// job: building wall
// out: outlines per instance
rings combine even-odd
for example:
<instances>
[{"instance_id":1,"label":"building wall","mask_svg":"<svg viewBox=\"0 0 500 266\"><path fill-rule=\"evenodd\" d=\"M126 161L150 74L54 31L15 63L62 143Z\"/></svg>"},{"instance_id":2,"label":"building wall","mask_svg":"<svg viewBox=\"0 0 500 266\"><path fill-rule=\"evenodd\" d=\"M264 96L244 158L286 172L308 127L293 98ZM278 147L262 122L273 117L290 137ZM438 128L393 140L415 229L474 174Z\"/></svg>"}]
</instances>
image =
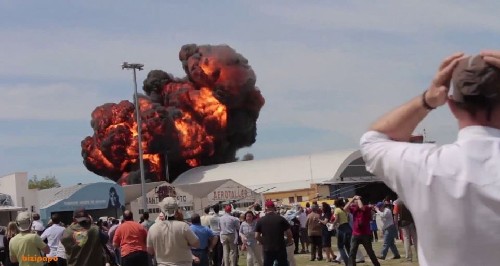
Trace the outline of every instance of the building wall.
<instances>
[{"instance_id":1,"label":"building wall","mask_svg":"<svg viewBox=\"0 0 500 266\"><path fill-rule=\"evenodd\" d=\"M30 211L38 213L40 212L40 208L38 198L38 190L36 189L28 189L28 193L25 196L25 198L26 208Z\"/></svg>"},{"instance_id":2,"label":"building wall","mask_svg":"<svg viewBox=\"0 0 500 266\"><path fill-rule=\"evenodd\" d=\"M165 197L171 196L176 198L179 205L185 216L185 217L189 216L189 213L192 212L194 199L193 196L185 192L178 188L174 187L170 184L166 182L145 193L148 201L147 206L150 216L149 220L153 221L157 218L161 211L158 205L159 202ZM138 220L142 212L143 201L142 196L135 200L131 201L128 207L133 213L136 220Z\"/></svg>"},{"instance_id":3,"label":"building wall","mask_svg":"<svg viewBox=\"0 0 500 266\"><path fill-rule=\"evenodd\" d=\"M317 198L323 198L329 196L330 190L328 185L312 184L310 188L297 189L293 190L276 192L264 193L265 200L269 200L280 201L282 204L289 205L299 202L309 201L313 200Z\"/></svg>"},{"instance_id":4,"label":"building wall","mask_svg":"<svg viewBox=\"0 0 500 266\"><path fill-rule=\"evenodd\" d=\"M38 211L36 207L36 201L37 203L36 194L36 190L28 190L28 172L18 172L1 177L0 178L0 193L6 194L11 196L14 206L22 207L26 208L31 212L32 206L34 211Z\"/></svg>"},{"instance_id":5,"label":"building wall","mask_svg":"<svg viewBox=\"0 0 500 266\"><path fill-rule=\"evenodd\" d=\"M155 220L158 216L160 211L158 204L160 198L158 195L158 187L165 186L170 186L174 189L170 191L172 194L167 196L171 196L175 194L181 210L186 218L190 217L191 213L196 213L203 215L204 208L221 202L228 203L229 201L236 200L238 204L252 204L259 198L258 194L254 193L249 189L233 181L228 181L204 197L195 197L188 193L176 187L175 188L167 183L161 185L147 193L148 203L148 207L150 214L150 220ZM142 206L142 197L140 197L132 202L131 200L129 207L134 214L134 217L140 217ZM246 195L243 191L242 190L246 191Z\"/></svg>"},{"instance_id":6,"label":"building wall","mask_svg":"<svg viewBox=\"0 0 500 266\"><path fill-rule=\"evenodd\" d=\"M260 195L256 193L250 189L232 180L230 180L220 186L210 193L199 202L203 205L198 206L200 211L196 213L202 214L205 207L217 204L226 205L231 203L235 208L242 211L247 209L247 207L253 204L257 201L260 201Z\"/></svg>"},{"instance_id":7,"label":"building wall","mask_svg":"<svg viewBox=\"0 0 500 266\"><path fill-rule=\"evenodd\" d=\"M31 206L33 205L34 201L29 201L28 198L29 191L28 186L28 181L27 172L23 172L21 173L15 173L15 186L17 202L18 206L28 208L28 210L31 210Z\"/></svg>"},{"instance_id":8,"label":"building wall","mask_svg":"<svg viewBox=\"0 0 500 266\"><path fill-rule=\"evenodd\" d=\"M16 175L15 173L13 174L7 175L0 178L0 193L2 193L10 196L12 200L12 205L22 207L21 202L18 198L18 194L16 188Z\"/></svg>"},{"instance_id":9,"label":"building wall","mask_svg":"<svg viewBox=\"0 0 500 266\"><path fill-rule=\"evenodd\" d=\"M91 210L100 215L107 214L107 216L111 216L115 217L120 216L124 207L124 195L123 188L116 183L98 182L85 185L80 188L75 192L66 198L62 198L42 207L40 211L40 215L43 222L45 223L49 220L52 213L58 213L70 218L74 211L79 208L84 208L89 211ZM115 206L112 205L111 190L114 190ZM101 212L97 210L105 210ZM92 217L96 219L100 217Z\"/></svg>"}]
</instances>

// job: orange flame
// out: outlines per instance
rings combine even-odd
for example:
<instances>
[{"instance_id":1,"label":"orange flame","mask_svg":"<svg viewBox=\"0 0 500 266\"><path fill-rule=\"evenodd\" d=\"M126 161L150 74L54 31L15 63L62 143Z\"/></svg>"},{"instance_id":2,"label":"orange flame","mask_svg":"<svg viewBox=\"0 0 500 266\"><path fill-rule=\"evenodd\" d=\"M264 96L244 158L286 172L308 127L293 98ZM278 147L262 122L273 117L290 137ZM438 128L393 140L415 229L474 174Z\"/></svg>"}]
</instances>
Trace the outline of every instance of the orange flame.
<instances>
[{"instance_id":1,"label":"orange flame","mask_svg":"<svg viewBox=\"0 0 500 266\"><path fill-rule=\"evenodd\" d=\"M214 151L214 141L215 137L209 134L205 129L203 125L209 123L217 125L218 128L225 128L227 123L227 112L226 107L217 100L213 95L212 91L208 88L201 88L201 89L190 94L190 98L192 103L192 107L197 115L203 118L203 124L198 123L189 112L185 112L181 118L174 121L175 126L178 131L178 136L181 147L181 155L186 159L186 163L191 166L197 166L200 164L199 160L192 159L204 152L204 147L208 147L208 154L212 155Z\"/></svg>"}]
</instances>

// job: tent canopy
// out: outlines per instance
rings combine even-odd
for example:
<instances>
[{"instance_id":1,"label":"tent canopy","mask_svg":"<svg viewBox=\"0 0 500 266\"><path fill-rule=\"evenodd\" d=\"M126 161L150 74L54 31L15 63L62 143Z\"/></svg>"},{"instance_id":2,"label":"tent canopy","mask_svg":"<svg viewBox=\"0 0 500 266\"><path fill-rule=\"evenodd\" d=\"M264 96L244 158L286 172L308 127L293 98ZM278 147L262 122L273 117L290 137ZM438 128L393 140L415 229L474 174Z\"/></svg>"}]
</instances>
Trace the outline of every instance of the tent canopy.
<instances>
[{"instance_id":1,"label":"tent canopy","mask_svg":"<svg viewBox=\"0 0 500 266\"><path fill-rule=\"evenodd\" d=\"M286 187L289 189L296 189L306 187L311 184L332 183L339 183L343 181L343 176L357 176L372 175L366 172L362 158L359 150L345 150L343 151L332 151L301 156L285 157L261 160L242 161L230 163L197 167L187 171L180 175L173 183L175 186L199 183L211 182L229 179L248 187L255 189L261 187L271 188L276 186L276 190L270 190L269 192L277 191L280 187Z\"/></svg>"}]
</instances>

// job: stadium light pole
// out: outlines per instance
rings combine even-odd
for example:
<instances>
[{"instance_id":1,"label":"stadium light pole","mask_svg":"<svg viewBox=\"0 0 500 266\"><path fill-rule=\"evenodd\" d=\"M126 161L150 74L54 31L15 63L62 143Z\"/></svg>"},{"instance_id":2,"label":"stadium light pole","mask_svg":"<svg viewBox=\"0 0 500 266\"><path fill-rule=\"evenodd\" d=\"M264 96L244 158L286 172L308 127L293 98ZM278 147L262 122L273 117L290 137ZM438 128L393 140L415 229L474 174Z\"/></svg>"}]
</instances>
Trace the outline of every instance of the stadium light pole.
<instances>
[{"instance_id":1,"label":"stadium light pole","mask_svg":"<svg viewBox=\"0 0 500 266\"><path fill-rule=\"evenodd\" d=\"M124 62L122 65L122 69L133 69L134 95L134 100L136 112L137 130L138 147L140 167L141 186L143 206L143 212L147 211L147 201L145 185L145 172L144 167L143 156L141 132L141 120L139 103L138 96L137 86L136 73L137 70L143 70L144 65L137 63L130 63Z\"/></svg>"}]
</instances>

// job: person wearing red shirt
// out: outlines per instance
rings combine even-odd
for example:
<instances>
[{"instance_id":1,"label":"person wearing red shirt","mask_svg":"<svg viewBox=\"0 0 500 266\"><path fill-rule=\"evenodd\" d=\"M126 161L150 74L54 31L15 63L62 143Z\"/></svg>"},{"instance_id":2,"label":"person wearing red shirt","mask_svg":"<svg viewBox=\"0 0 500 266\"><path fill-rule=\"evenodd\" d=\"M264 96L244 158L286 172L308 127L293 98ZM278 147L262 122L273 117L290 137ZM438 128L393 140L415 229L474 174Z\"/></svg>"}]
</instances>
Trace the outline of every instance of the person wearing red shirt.
<instances>
[{"instance_id":1,"label":"person wearing red shirt","mask_svg":"<svg viewBox=\"0 0 500 266\"><path fill-rule=\"evenodd\" d=\"M381 266L373 250L372 244L370 240L371 232L370 225L370 221L372 217L372 209L370 206L364 205L360 196L355 196L345 205L344 210L351 213L353 217L353 229L351 241L351 246L349 254L349 261L348 265L356 266L356 256L359 244L363 245L366 251L372 262L376 266Z\"/></svg>"},{"instance_id":2,"label":"person wearing red shirt","mask_svg":"<svg viewBox=\"0 0 500 266\"><path fill-rule=\"evenodd\" d=\"M133 220L133 213L129 210L124 210L123 217L124 221L116 230L113 240L113 246L120 249L122 266L145 265L149 265L148 260L148 256L146 246L147 232L144 226Z\"/></svg>"}]
</instances>

